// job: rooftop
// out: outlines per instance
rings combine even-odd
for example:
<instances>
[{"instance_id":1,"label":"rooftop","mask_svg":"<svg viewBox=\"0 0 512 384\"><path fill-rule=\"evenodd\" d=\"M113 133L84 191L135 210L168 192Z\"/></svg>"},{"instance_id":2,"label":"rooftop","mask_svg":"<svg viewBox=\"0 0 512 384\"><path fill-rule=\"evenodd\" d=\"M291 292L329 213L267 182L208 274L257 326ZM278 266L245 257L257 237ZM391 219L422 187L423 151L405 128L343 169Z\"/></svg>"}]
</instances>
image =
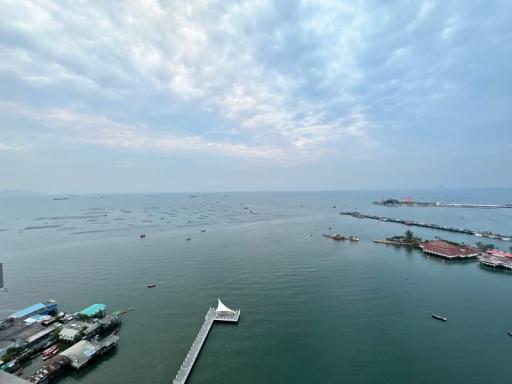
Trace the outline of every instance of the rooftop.
<instances>
[{"instance_id":1,"label":"rooftop","mask_svg":"<svg viewBox=\"0 0 512 384\"><path fill-rule=\"evenodd\" d=\"M77 369L81 368L83 366L100 351L111 346L117 342L118 336L111 335L106 338L100 342L92 342L84 340L80 341L66 350L59 354L60 355L68 357L71 361L72 366Z\"/></svg>"},{"instance_id":2,"label":"rooftop","mask_svg":"<svg viewBox=\"0 0 512 384\"><path fill-rule=\"evenodd\" d=\"M88 307L84 309L80 312L80 314L85 315L91 317L96 315L106 310L106 305L102 304L93 304Z\"/></svg>"},{"instance_id":3,"label":"rooftop","mask_svg":"<svg viewBox=\"0 0 512 384\"><path fill-rule=\"evenodd\" d=\"M479 252L475 249L464 245L456 244L451 243L443 240L437 240L435 241L428 242L420 245L424 252L433 254L449 258L462 258L473 257L477 256Z\"/></svg>"},{"instance_id":4,"label":"rooftop","mask_svg":"<svg viewBox=\"0 0 512 384\"><path fill-rule=\"evenodd\" d=\"M11 317L16 318L21 318L43 309L46 308L46 305L42 303L38 303L31 306L27 307L12 314Z\"/></svg>"}]
</instances>

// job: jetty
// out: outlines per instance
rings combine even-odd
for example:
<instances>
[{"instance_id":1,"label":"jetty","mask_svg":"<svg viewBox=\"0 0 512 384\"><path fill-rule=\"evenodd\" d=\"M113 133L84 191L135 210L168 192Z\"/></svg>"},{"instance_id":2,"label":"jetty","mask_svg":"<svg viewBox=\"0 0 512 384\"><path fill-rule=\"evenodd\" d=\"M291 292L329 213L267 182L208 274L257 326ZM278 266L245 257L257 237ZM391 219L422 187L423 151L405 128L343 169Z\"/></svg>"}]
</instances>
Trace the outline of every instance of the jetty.
<instances>
[{"instance_id":1,"label":"jetty","mask_svg":"<svg viewBox=\"0 0 512 384\"><path fill-rule=\"evenodd\" d=\"M363 214L354 210L353 212L339 212L340 215L344 215L351 216L355 218L379 220L379 221L397 223L409 226L414 226L450 232L466 234L478 237L482 237L507 241L512 241L512 235L504 235L495 233L488 231L478 231L470 229L452 227L443 225L424 223L411 220L399 219L375 215Z\"/></svg>"},{"instance_id":2,"label":"jetty","mask_svg":"<svg viewBox=\"0 0 512 384\"><path fill-rule=\"evenodd\" d=\"M401 199L392 198L388 198L380 201L374 201L373 204L375 205L395 207L399 206L414 207L431 207L454 208L468 208L491 209L495 209L512 208L512 204L487 204L465 203L432 202L426 201L416 201L411 198Z\"/></svg>"},{"instance_id":3,"label":"jetty","mask_svg":"<svg viewBox=\"0 0 512 384\"><path fill-rule=\"evenodd\" d=\"M181 384L185 383L203 346L210 331L215 321L237 323L240 315L240 309L232 310L223 304L219 298L217 308L211 307L206 314L204 322L202 326L178 371L173 381L173 384Z\"/></svg>"}]
</instances>

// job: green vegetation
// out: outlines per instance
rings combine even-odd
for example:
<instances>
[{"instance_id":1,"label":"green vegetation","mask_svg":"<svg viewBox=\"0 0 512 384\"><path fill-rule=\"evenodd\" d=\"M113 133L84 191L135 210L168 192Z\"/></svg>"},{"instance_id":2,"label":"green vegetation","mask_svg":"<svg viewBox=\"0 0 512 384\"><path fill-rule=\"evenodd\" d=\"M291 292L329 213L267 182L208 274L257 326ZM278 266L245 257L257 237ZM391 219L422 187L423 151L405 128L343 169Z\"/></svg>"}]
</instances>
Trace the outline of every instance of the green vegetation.
<instances>
[{"instance_id":1,"label":"green vegetation","mask_svg":"<svg viewBox=\"0 0 512 384\"><path fill-rule=\"evenodd\" d=\"M402 203L399 200L391 198L384 200L381 203L384 205L398 205Z\"/></svg>"},{"instance_id":2,"label":"green vegetation","mask_svg":"<svg viewBox=\"0 0 512 384\"><path fill-rule=\"evenodd\" d=\"M1 360L4 362L8 362L14 359L24 351L24 348L22 347L9 347L6 352L0 359Z\"/></svg>"},{"instance_id":3,"label":"green vegetation","mask_svg":"<svg viewBox=\"0 0 512 384\"><path fill-rule=\"evenodd\" d=\"M423 239L414 235L414 232L408 230L401 236L395 236L387 238L385 239L388 241L403 244L413 245L417 246L418 244L423 242Z\"/></svg>"},{"instance_id":4,"label":"green vegetation","mask_svg":"<svg viewBox=\"0 0 512 384\"><path fill-rule=\"evenodd\" d=\"M89 316L85 314L79 313L77 316L79 320L85 321L89 321L90 319L90 317Z\"/></svg>"},{"instance_id":5,"label":"green vegetation","mask_svg":"<svg viewBox=\"0 0 512 384\"><path fill-rule=\"evenodd\" d=\"M477 242L476 245L476 246L481 252L485 252L492 249L496 249L496 246L493 244L486 244L481 242Z\"/></svg>"}]
</instances>

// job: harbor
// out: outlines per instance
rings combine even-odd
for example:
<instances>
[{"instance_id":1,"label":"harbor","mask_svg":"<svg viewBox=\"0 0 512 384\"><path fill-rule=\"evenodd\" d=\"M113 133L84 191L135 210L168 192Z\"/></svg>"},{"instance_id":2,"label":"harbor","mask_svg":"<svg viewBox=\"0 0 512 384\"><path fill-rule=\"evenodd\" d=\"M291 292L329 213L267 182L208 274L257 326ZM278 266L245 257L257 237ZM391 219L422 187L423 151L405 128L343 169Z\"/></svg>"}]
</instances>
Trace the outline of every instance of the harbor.
<instances>
[{"instance_id":1,"label":"harbor","mask_svg":"<svg viewBox=\"0 0 512 384\"><path fill-rule=\"evenodd\" d=\"M22 377L29 382L39 384L47 384L55 377L60 375L70 368L78 370L93 360L116 347L119 337L117 333L121 322L119 310L107 316L105 304L94 304L78 312L73 313L59 312L57 301L48 299L15 312L0 322L0 370ZM27 377L23 371L35 359L41 357L43 364L37 371Z\"/></svg>"},{"instance_id":2,"label":"harbor","mask_svg":"<svg viewBox=\"0 0 512 384\"><path fill-rule=\"evenodd\" d=\"M471 235L477 237L482 237L505 241L512 241L512 235L505 235L494 233L490 231L478 231L470 229L452 227L443 225L425 223L412 220L399 219L375 215L363 214L357 211L352 211L350 212L339 212L340 215L350 216L361 219L369 219L401 224L408 226L414 226L456 233Z\"/></svg>"}]
</instances>

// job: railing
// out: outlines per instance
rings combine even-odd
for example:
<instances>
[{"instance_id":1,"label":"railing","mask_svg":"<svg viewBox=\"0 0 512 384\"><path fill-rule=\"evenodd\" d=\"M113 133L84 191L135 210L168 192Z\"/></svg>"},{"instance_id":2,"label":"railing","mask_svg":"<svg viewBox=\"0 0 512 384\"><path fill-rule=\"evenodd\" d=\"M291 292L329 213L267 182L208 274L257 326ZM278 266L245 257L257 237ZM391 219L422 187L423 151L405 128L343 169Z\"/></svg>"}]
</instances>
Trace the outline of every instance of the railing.
<instances>
[{"instance_id":1,"label":"railing","mask_svg":"<svg viewBox=\"0 0 512 384\"><path fill-rule=\"evenodd\" d=\"M215 308L210 308L206 314L204 322L201 328L187 354L180 368L173 381L173 384L184 384L186 381L191 371L203 345L215 320L220 321L237 322L240 315L240 310L235 310L233 314L229 314L217 312Z\"/></svg>"},{"instance_id":2,"label":"railing","mask_svg":"<svg viewBox=\"0 0 512 384\"><path fill-rule=\"evenodd\" d=\"M187 379L192 369L196 359L212 326L216 316L216 312L214 308L210 308L205 317L205 320L200 330L187 354L176 376L173 381L173 384L183 384Z\"/></svg>"}]
</instances>

